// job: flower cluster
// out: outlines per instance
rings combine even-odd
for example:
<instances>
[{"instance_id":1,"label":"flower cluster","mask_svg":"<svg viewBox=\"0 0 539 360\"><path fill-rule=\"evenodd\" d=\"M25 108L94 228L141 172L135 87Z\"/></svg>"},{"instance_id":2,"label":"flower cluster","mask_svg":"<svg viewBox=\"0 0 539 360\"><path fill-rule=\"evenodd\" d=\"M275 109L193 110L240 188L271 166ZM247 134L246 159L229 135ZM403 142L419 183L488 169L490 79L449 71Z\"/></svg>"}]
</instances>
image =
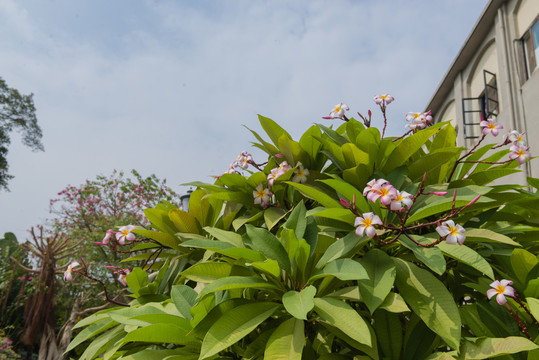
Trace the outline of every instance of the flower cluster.
<instances>
[{"instance_id":1,"label":"flower cluster","mask_svg":"<svg viewBox=\"0 0 539 360\"><path fill-rule=\"evenodd\" d=\"M455 224L453 220L447 220L449 221L442 222L442 224L436 227L436 230L441 237L446 237L446 244L455 244L462 245L465 239L464 231L466 231L460 224Z\"/></svg>"},{"instance_id":2,"label":"flower cluster","mask_svg":"<svg viewBox=\"0 0 539 360\"><path fill-rule=\"evenodd\" d=\"M237 158L237 159L230 164L229 169L224 173L233 174L239 173L238 169L239 170L245 170L248 168L249 164L253 164L253 159L251 154L246 151L243 151Z\"/></svg>"},{"instance_id":3,"label":"flower cluster","mask_svg":"<svg viewBox=\"0 0 539 360\"><path fill-rule=\"evenodd\" d=\"M499 305L503 305L507 303L507 298L506 300L505 296L515 297L515 293L513 287L509 286L513 284L511 280L502 279L501 281L497 280L491 283L490 285L492 289L487 290L487 297L490 299L496 295L496 299Z\"/></svg>"},{"instance_id":4,"label":"flower cluster","mask_svg":"<svg viewBox=\"0 0 539 360\"><path fill-rule=\"evenodd\" d=\"M505 135L505 139L504 143L512 143L510 150L511 152L508 157L512 160L516 159L521 166L526 160L532 158L529 152L529 148L526 144L524 140L524 133L520 133L516 130L512 130L509 134Z\"/></svg>"},{"instance_id":5,"label":"flower cluster","mask_svg":"<svg viewBox=\"0 0 539 360\"><path fill-rule=\"evenodd\" d=\"M376 202L379 198L382 205L387 206L393 211L403 211L404 206L411 207L412 203L412 195L404 191L399 191L392 186L386 179L372 179L364 189L363 194L370 202Z\"/></svg>"},{"instance_id":6,"label":"flower cluster","mask_svg":"<svg viewBox=\"0 0 539 360\"><path fill-rule=\"evenodd\" d=\"M341 119L345 117L345 111L349 111L349 107L345 104L341 102L342 103L337 104L331 111L329 115L321 118L328 119Z\"/></svg>"},{"instance_id":7,"label":"flower cluster","mask_svg":"<svg viewBox=\"0 0 539 360\"><path fill-rule=\"evenodd\" d=\"M410 112L406 114L406 121L409 123L405 125L405 127L411 129L409 130L423 129L428 126L432 125L432 118L431 113L429 110L428 112L422 113L418 113Z\"/></svg>"},{"instance_id":8,"label":"flower cluster","mask_svg":"<svg viewBox=\"0 0 539 360\"><path fill-rule=\"evenodd\" d=\"M273 193L270 188L274 185L276 179L283 175L292 168L287 162L288 161L283 161L279 166L271 170L267 177L268 185L266 189L263 184L259 184L253 193L254 200L254 204L260 204L264 209L271 205ZM294 182L301 183L305 183L307 180L307 178L310 174L309 170L305 168L301 162L298 162L296 166L292 180Z\"/></svg>"}]
</instances>

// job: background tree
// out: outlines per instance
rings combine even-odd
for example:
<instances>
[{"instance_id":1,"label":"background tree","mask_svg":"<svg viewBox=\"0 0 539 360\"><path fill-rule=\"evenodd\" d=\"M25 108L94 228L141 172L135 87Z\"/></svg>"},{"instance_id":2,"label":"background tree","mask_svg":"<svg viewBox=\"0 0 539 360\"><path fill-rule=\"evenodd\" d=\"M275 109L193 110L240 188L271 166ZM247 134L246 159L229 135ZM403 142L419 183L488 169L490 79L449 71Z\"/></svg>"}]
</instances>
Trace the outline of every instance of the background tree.
<instances>
[{"instance_id":1,"label":"background tree","mask_svg":"<svg viewBox=\"0 0 539 360\"><path fill-rule=\"evenodd\" d=\"M10 134L13 130L17 130L22 133L22 142L35 151L39 150L43 152L44 148L41 142L42 132L37 123L35 112L36 111L33 100L33 94L27 95L21 95L16 89L10 88L2 78L0 78L0 189L8 190L8 181L14 177L8 174L8 166L7 159L8 147L10 143Z\"/></svg>"}]
</instances>

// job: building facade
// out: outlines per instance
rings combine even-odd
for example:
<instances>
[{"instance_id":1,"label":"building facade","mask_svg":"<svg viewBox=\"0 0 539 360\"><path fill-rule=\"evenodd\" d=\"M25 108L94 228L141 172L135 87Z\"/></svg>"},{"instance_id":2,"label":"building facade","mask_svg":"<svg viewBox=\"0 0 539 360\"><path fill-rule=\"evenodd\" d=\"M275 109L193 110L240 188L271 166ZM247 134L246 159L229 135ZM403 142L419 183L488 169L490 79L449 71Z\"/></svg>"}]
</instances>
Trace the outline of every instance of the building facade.
<instances>
[{"instance_id":1,"label":"building facade","mask_svg":"<svg viewBox=\"0 0 539 360\"><path fill-rule=\"evenodd\" d=\"M539 156L539 0L490 0L458 54L431 99L426 109L430 109L436 122L451 120L457 131L457 143L468 147L476 142L481 135L480 120L495 116L504 127L502 134L511 130L526 132L526 138L532 156ZM520 174L515 174L511 180L525 183L525 176L539 177L539 158L522 166L525 171Z\"/></svg>"}]
</instances>

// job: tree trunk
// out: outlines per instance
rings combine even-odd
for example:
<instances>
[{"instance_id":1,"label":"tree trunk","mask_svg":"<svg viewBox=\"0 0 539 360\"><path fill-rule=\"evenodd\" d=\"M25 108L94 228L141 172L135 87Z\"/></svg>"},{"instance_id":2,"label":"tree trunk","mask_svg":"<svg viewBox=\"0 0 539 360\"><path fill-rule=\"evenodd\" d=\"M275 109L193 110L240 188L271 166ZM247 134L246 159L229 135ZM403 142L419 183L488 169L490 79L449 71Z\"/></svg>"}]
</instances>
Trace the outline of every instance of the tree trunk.
<instances>
[{"instance_id":1,"label":"tree trunk","mask_svg":"<svg viewBox=\"0 0 539 360\"><path fill-rule=\"evenodd\" d=\"M58 349L56 343L56 338L54 329L49 325L47 324L41 337L39 351L38 356L38 360L61 360L61 354Z\"/></svg>"},{"instance_id":2,"label":"tree trunk","mask_svg":"<svg viewBox=\"0 0 539 360\"><path fill-rule=\"evenodd\" d=\"M82 294L80 297L76 298L74 303L69 317L60 330L58 336L58 350L61 356L59 359L65 360L67 358L62 355L65 351L70 343L73 330L81 310L82 300Z\"/></svg>"}]
</instances>

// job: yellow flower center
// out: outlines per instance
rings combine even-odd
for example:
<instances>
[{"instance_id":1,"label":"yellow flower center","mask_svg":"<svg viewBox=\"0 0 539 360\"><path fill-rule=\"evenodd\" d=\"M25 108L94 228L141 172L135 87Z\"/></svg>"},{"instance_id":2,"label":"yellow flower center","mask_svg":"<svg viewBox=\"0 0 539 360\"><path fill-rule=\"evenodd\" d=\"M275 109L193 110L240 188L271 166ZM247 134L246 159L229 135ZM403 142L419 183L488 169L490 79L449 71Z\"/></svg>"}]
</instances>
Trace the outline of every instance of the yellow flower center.
<instances>
[{"instance_id":1,"label":"yellow flower center","mask_svg":"<svg viewBox=\"0 0 539 360\"><path fill-rule=\"evenodd\" d=\"M368 218L367 218L363 220L363 226L367 228L371 226L372 224L372 219Z\"/></svg>"},{"instance_id":2,"label":"yellow flower center","mask_svg":"<svg viewBox=\"0 0 539 360\"><path fill-rule=\"evenodd\" d=\"M488 126L488 128L492 130L496 128L496 124L494 123L489 123Z\"/></svg>"},{"instance_id":3,"label":"yellow flower center","mask_svg":"<svg viewBox=\"0 0 539 360\"><path fill-rule=\"evenodd\" d=\"M500 284L500 285L497 286L496 289L495 289L498 294L503 294L505 291L505 286L504 286Z\"/></svg>"},{"instance_id":4,"label":"yellow flower center","mask_svg":"<svg viewBox=\"0 0 539 360\"><path fill-rule=\"evenodd\" d=\"M458 234L458 229L456 227L452 226L449 227L450 235L453 236L457 236Z\"/></svg>"},{"instance_id":5,"label":"yellow flower center","mask_svg":"<svg viewBox=\"0 0 539 360\"><path fill-rule=\"evenodd\" d=\"M419 113L414 113L414 117L415 119L419 118L421 114Z\"/></svg>"},{"instance_id":6,"label":"yellow flower center","mask_svg":"<svg viewBox=\"0 0 539 360\"><path fill-rule=\"evenodd\" d=\"M129 233L130 232L126 229L125 228L122 232L123 237L124 236L127 236Z\"/></svg>"},{"instance_id":7,"label":"yellow flower center","mask_svg":"<svg viewBox=\"0 0 539 360\"><path fill-rule=\"evenodd\" d=\"M341 110L341 106L337 106L334 110L334 112L340 112Z\"/></svg>"},{"instance_id":8,"label":"yellow flower center","mask_svg":"<svg viewBox=\"0 0 539 360\"><path fill-rule=\"evenodd\" d=\"M524 150L520 149L521 150L517 150L516 153L519 157L522 156L524 156L525 155Z\"/></svg>"},{"instance_id":9,"label":"yellow flower center","mask_svg":"<svg viewBox=\"0 0 539 360\"><path fill-rule=\"evenodd\" d=\"M381 197L386 196L389 192L390 191L386 188L381 188L383 189L380 189L379 193Z\"/></svg>"},{"instance_id":10,"label":"yellow flower center","mask_svg":"<svg viewBox=\"0 0 539 360\"><path fill-rule=\"evenodd\" d=\"M257 198L264 198L266 194L266 189L262 189L262 190L257 191Z\"/></svg>"}]
</instances>

